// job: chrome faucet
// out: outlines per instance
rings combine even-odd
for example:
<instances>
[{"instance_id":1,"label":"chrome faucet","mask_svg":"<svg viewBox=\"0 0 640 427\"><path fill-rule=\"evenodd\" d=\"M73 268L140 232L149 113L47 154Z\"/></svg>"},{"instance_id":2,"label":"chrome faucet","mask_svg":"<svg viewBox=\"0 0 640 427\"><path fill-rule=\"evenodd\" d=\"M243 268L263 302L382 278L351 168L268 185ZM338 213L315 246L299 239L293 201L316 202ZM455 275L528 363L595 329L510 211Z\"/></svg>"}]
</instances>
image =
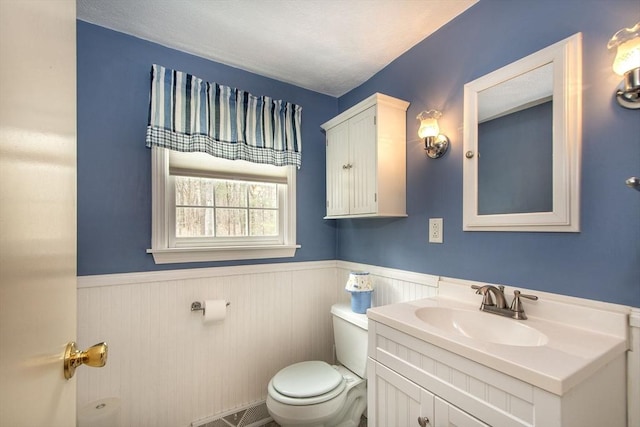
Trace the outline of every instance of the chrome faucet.
<instances>
[{"instance_id":1,"label":"chrome faucet","mask_svg":"<svg viewBox=\"0 0 640 427\"><path fill-rule=\"evenodd\" d=\"M481 304L480 310L484 310L485 307L493 307L503 309L507 308L506 299L504 293L504 286L497 287L492 285L487 285L480 287L476 285L473 285L472 288L476 289L476 294L483 295L483 300ZM492 293L495 298L495 304L492 298Z\"/></svg>"},{"instance_id":2,"label":"chrome faucet","mask_svg":"<svg viewBox=\"0 0 640 427\"><path fill-rule=\"evenodd\" d=\"M514 297L511 304L508 308L504 292L504 286L500 285L498 286L488 285L482 286L472 285L471 287L476 290L476 294L483 295L483 299L479 309L483 311L504 316L513 318L519 320L525 320L527 317L520 299L521 297L533 300L537 300L538 296L523 294L517 290L514 291ZM495 303L493 299L495 297Z\"/></svg>"}]
</instances>

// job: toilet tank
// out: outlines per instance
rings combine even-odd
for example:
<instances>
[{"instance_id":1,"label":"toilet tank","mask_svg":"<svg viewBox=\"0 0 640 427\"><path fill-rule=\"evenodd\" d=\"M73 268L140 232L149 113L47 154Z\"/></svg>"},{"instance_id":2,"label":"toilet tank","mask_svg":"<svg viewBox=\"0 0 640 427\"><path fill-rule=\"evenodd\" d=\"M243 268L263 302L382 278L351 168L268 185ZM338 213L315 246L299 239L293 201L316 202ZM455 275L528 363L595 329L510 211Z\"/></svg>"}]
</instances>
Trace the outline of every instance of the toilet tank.
<instances>
[{"instance_id":1,"label":"toilet tank","mask_svg":"<svg viewBox=\"0 0 640 427\"><path fill-rule=\"evenodd\" d=\"M359 314L352 311L349 304L334 304L331 308L333 322L334 338L337 360L341 364L357 375L362 378L366 378L366 369L368 342L368 319L366 314Z\"/></svg>"}]
</instances>

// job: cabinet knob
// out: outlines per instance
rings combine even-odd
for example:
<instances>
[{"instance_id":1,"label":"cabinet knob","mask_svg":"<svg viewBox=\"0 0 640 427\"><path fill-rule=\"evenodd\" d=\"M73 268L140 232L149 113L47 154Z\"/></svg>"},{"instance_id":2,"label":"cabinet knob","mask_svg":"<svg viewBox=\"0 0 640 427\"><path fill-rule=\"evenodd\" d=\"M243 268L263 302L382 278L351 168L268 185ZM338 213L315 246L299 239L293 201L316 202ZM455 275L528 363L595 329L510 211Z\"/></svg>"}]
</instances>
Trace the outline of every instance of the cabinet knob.
<instances>
[{"instance_id":1,"label":"cabinet knob","mask_svg":"<svg viewBox=\"0 0 640 427\"><path fill-rule=\"evenodd\" d=\"M426 427L429 422L429 419L426 417L418 417L418 423L420 427Z\"/></svg>"},{"instance_id":2,"label":"cabinet knob","mask_svg":"<svg viewBox=\"0 0 640 427\"><path fill-rule=\"evenodd\" d=\"M350 169L352 168L352 164L346 164L341 167L344 169Z\"/></svg>"},{"instance_id":3,"label":"cabinet knob","mask_svg":"<svg viewBox=\"0 0 640 427\"><path fill-rule=\"evenodd\" d=\"M468 151L465 153L465 157L468 159L470 159L474 157L474 152L472 151Z\"/></svg>"}]
</instances>

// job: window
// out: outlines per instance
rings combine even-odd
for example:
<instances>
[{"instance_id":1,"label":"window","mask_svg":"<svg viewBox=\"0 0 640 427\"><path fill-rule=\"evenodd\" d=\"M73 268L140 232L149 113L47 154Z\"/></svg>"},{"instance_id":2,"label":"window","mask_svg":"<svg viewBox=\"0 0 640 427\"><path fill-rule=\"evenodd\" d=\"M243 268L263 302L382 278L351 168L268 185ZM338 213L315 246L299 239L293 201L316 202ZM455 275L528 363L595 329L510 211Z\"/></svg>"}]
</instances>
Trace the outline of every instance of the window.
<instances>
[{"instance_id":1,"label":"window","mask_svg":"<svg viewBox=\"0 0 640 427\"><path fill-rule=\"evenodd\" d=\"M176 176L170 175L171 188L175 190L175 221L170 221L170 225L174 227L172 234L176 246L191 246L191 241L198 247L203 242L219 242L225 239L244 239L248 237L263 238L277 238L279 234L278 214L280 209L278 193L280 184L255 182L229 179L215 179L204 177Z\"/></svg>"},{"instance_id":2,"label":"window","mask_svg":"<svg viewBox=\"0 0 640 427\"><path fill-rule=\"evenodd\" d=\"M167 263L293 257L297 246L295 242L295 184L296 170L294 166L279 167L253 163L238 160L234 161L218 158L202 153L186 153L153 147L152 152L153 199L152 236L152 248L147 251L154 256L155 263Z\"/></svg>"}]
</instances>

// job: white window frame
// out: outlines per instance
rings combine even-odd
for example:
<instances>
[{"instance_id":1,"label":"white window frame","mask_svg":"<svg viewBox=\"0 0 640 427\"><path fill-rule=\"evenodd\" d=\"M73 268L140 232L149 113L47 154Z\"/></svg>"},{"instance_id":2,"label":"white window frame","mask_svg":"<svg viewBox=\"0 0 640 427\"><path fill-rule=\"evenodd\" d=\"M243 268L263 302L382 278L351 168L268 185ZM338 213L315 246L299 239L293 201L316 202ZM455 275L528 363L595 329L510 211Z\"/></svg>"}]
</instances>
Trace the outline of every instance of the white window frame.
<instances>
[{"instance_id":1,"label":"white window frame","mask_svg":"<svg viewBox=\"0 0 640 427\"><path fill-rule=\"evenodd\" d=\"M155 146L151 148L152 168L152 225L151 248L146 251L153 255L155 264L259 259L293 257L300 246L296 244L296 168L292 166L286 166L286 197L285 202L279 218L282 228L282 242L271 241L263 243L255 242L235 243L223 242L208 247L196 246L185 246L172 247L170 243L173 239L172 232L175 228L169 221L175 221L175 195L169 172L170 162L169 150Z\"/></svg>"}]
</instances>

